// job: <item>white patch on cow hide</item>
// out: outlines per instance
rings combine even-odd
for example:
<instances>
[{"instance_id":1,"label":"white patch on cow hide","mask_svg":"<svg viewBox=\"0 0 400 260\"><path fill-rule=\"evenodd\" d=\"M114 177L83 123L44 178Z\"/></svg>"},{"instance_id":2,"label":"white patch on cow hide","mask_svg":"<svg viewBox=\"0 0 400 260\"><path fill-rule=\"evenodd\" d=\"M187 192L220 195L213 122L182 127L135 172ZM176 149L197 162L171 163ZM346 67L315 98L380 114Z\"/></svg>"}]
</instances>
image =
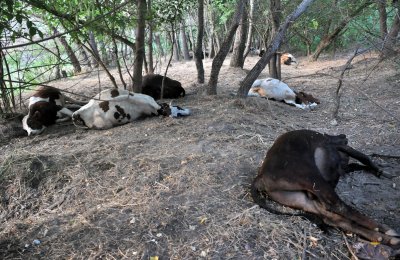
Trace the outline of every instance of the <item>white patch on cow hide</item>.
<instances>
[{"instance_id":1,"label":"white patch on cow hide","mask_svg":"<svg viewBox=\"0 0 400 260\"><path fill-rule=\"evenodd\" d=\"M173 118L181 116L187 116L191 114L191 113L190 109L183 109L175 106L170 106L171 112L171 113L170 117L174 117Z\"/></svg>"}]
</instances>

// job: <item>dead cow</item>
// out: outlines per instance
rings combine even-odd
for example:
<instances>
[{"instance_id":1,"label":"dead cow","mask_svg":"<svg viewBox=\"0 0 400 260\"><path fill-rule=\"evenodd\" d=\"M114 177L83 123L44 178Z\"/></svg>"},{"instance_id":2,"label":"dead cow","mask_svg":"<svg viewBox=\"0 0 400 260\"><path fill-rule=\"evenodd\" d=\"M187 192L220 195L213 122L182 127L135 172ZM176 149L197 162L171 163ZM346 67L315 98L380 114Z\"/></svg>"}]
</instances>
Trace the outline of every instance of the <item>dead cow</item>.
<instances>
[{"instance_id":1,"label":"dead cow","mask_svg":"<svg viewBox=\"0 0 400 260\"><path fill-rule=\"evenodd\" d=\"M140 118L159 115L175 117L189 115L191 110L181 108L177 106L171 106L165 103L159 104L150 96L143 94L133 93L126 90L112 89L102 91L98 94L85 105L78 110L74 112L72 116L73 122L76 126L84 128L102 129L106 129L131 122Z\"/></svg>"},{"instance_id":2,"label":"dead cow","mask_svg":"<svg viewBox=\"0 0 400 260\"><path fill-rule=\"evenodd\" d=\"M143 77L142 88L142 93L150 96L157 100L161 98L161 91L163 76L158 74L150 74ZM185 96L185 91L180 82L167 77L165 77L164 86L163 98L179 98Z\"/></svg>"},{"instance_id":3,"label":"dead cow","mask_svg":"<svg viewBox=\"0 0 400 260\"><path fill-rule=\"evenodd\" d=\"M25 116L22 121L23 129L27 131L28 136L32 134L34 135L42 133L46 127L56 123L68 120L71 118L73 111L67 108L79 108L87 102L75 100L71 98L64 96L58 89L51 87L40 87L36 92L29 100L28 110L29 109L28 115ZM74 104L66 104L66 101L73 103Z\"/></svg>"},{"instance_id":4,"label":"dead cow","mask_svg":"<svg viewBox=\"0 0 400 260\"><path fill-rule=\"evenodd\" d=\"M281 64L290 65L292 65L294 63L298 64L296 59L292 54L285 52L286 53L281 53L281 59L280 57ZM259 57L262 57L264 55L265 51L266 50L261 50L259 53Z\"/></svg>"},{"instance_id":5,"label":"dead cow","mask_svg":"<svg viewBox=\"0 0 400 260\"><path fill-rule=\"evenodd\" d=\"M345 135L332 136L309 130L298 130L282 134L269 150L256 178L253 182L251 190L254 201L262 207L268 209L268 205L262 195L263 191L273 200L289 207L299 209L319 216L325 224L338 227L357 234L371 241L375 241L397 247L400 243L399 234L386 226L378 224L373 220L363 215L343 202L334 191L340 177L351 171L362 169L368 169L378 177L383 173L367 156L347 145L348 141ZM349 157L355 158L364 164L349 164Z\"/></svg>"},{"instance_id":6,"label":"dead cow","mask_svg":"<svg viewBox=\"0 0 400 260\"><path fill-rule=\"evenodd\" d=\"M255 96L268 98L273 99L278 101L282 101L290 105L292 105L302 109L312 109L316 107L320 103L318 99L314 98L312 95L301 92L295 93L289 86L283 82L277 79L270 78L262 79L255 80L250 89L247 96Z\"/></svg>"}]
</instances>

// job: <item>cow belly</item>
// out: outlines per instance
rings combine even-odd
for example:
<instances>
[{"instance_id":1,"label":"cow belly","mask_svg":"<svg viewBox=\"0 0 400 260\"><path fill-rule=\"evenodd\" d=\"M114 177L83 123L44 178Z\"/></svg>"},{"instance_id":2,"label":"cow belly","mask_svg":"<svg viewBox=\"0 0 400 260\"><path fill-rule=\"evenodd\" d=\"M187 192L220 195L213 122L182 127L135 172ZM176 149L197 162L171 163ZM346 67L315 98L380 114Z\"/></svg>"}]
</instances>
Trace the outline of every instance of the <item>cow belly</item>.
<instances>
[{"instance_id":1,"label":"cow belly","mask_svg":"<svg viewBox=\"0 0 400 260\"><path fill-rule=\"evenodd\" d=\"M99 120L95 120L94 125L98 128L110 128L114 126L122 125L133 121L138 119L144 116L150 116L157 113L157 111L154 107L149 105L143 104L139 106L135 105L133 107L131 103L124 104L120 102L115 102L115 104L111 104L114 102L110 102L110 108L105 114L98 116Z\"/></svg>"}]
</instances>

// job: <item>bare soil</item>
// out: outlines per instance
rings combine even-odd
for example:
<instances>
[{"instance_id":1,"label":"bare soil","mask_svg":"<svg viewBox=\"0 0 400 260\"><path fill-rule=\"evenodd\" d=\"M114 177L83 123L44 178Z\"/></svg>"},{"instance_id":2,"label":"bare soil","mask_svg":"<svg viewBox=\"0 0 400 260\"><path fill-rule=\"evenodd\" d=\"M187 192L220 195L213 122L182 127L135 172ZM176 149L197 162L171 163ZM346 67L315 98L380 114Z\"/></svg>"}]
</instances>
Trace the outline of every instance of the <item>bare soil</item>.
<instances>
[{"instance_id":1,"label":"bare soil","mask_svg":"<svg viewBox=\"0 0 400 260\"><path fill-rule=\"evenodd\" d=\"M388 172L398 177L391 179L379 179L365 172L356 172L342 179L337 190L342 199L365 214L400 231L400 135L399 131L400 103L400 80L399 65L387 60L381 64L374 53L361 56L353 60L353 68L345 73L339 115L335 122L332 117L339 74L351 53L333 57L323 57L317 62L311 63L299 56L300 66L283 66L283 80L294 89L312 94L322 101L313 111L305 111L281 103L259 98L238 99L234 96L241 81L258 60L258 57L247 57L244 70L229 67L229 58L224 64L219 77L218 96L207 96L203 94L204 87L196 83L196 71L194 62L174 62L169 69L169 77L181 81L187 92L187 96L173 103L192 110L192 116L176 119L159 117L151 118L103 131L77 129L69 122L49 127L41 136L27 137L19 122L2 121L0 130L0 259L7 259L191 259L351 259L352 246L362 238L332 228L325 233L308 220L299 217L274 215L256 206L249 195L249 187L268 149L279 135L294 129L310 129L331 134L347 134L351 146L368 154L379 154L372 158ZM111 85L103 72L93 72L57 82L54 86L79 94L90 96ZM207 79L211 68L211 61L204 61ZM269 71L265 69L260 78L267 77Z\"/></svg>"}]
</instances>

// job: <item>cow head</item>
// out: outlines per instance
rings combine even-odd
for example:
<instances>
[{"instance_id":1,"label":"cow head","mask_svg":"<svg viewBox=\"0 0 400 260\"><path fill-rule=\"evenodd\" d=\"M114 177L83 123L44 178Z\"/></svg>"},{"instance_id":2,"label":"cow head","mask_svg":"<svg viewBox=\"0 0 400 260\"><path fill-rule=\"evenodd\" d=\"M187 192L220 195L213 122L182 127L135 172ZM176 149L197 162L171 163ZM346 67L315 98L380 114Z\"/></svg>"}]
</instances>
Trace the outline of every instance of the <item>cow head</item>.
<instances>
[{"instance_id":1,"label":"cow head","mask_svg":"<svg viewBox=\"0 0 400 260\"><path fill-rule=\"evenodd\" d=\"M22 121L23 129L28 132L28 136L41 134L48 125L54 124L57 117L57 110L58 108L56 104L45 101L39 101L30 106L28 115L25 116Z\"/></svg>"},{"instance_id":2,"label":"cow head","mask_svg":"<svg viewBox=\"0 0 400 260\"><path fill-rule=\"evenodd\" d=\"M281 59L281 63L285 64L286 65L291 65L292 63L296 63L297 65L297 61L293 55L289 53L284 53L283 55L282 53Z\"/></svg>"},{"instance_id":3,"label":"cow head","mask_svg":"<svg viewBox=\"0 0 400 260\"><path fill-rule=\"evenodd\" d=\"M311 95L301 91L297 93L296 92L296 97L295 102L298 104L303 104L308 105L313 103L318 104L320 104L320 101L316 98Z\"/></svg>"},{"instance_id":4,"label":"cow head","mask_svg":"<svg viewBox=\"0 0 400 260\"><path fill-rule=\"evenodd\" d=\"M24 117L22 121L23 129L28 132L28 136L33 135L37 135L42 133L46 127L42 124L40 120L42 116L41 115L39 111L37 111L32 115L29 114L25 116Z\"/></svg>"},{"instance_id":5,"label":"cow head","mask_svg":"<svg viewBox=\"0 0 400 260\"><path fill-rule=\"evenodd\" d=\"M170 104L164 103L160 103L160 109L156 112L158 112L158 115L174 117L187 116L191 114L191 112L189 109L185 109L178 106L173 106Z\"/></svg>"}]
</instances>

